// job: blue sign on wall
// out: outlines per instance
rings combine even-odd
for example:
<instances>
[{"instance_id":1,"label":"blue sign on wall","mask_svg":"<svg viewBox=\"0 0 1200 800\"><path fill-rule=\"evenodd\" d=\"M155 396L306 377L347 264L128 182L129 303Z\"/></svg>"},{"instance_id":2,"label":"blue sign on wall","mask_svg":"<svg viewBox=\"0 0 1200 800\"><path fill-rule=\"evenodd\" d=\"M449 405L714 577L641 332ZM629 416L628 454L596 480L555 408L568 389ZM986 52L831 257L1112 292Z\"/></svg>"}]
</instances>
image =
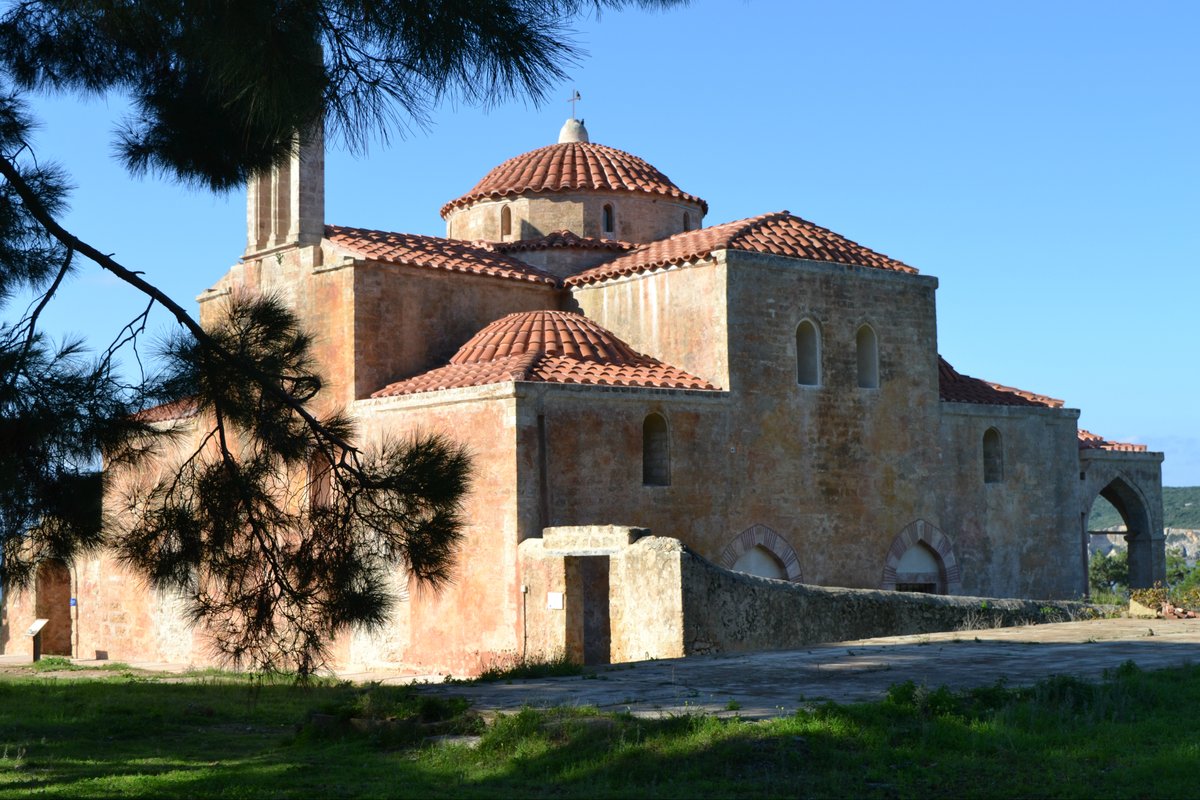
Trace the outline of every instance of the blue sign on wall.
<instances>
[{"instance_id":1,"label":"blue sign on wall","mask_svg":"<svg viewBox=\"0 0 1200 800\"><path fill-rule=\"evenodd\" d=\"M74 608L77 604L77 599L73 597L71 598L70 599L70 606Z\"/></svg>"}]
</instances>

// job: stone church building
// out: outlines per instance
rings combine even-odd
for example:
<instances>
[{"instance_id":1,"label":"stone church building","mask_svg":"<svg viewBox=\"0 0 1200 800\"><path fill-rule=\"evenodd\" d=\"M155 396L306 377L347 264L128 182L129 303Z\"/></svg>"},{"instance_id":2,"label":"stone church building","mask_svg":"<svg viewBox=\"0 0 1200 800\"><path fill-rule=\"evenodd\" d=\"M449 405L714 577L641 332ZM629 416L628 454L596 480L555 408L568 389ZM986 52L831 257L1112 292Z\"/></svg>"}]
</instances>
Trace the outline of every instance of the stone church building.
<instances>
[{"instance_id":1,"label":"stone church building","mask_svg":"<svg viewBox=\"0 0 1200 800\"><path fill-rule=\"evenodd\" d=\"M1160 454L1079 430L1078 411L1055 399L967 376L937 355L936 278L783 210L710 225L705 204L639 156L590 141L582 121L568 120L556 143L508 159L442 208L446 238L325 224L322 141L302 143L292 161L249 186L247 251L222 279L200 297L201 320L211 326L233 293L272 293L284 299L316 336L328 405L348 407L364 441L419 431L441 432L469 447L474 479L465 507L466 535L452 586L439 593L425 592L398 574L395 622L381 633L354 635L334 647L340 663L470 673L501 656L561 647L592 662L698 651L654 642L654 620L677 613L677 578L624 554L648 537L730 572L761 576L746 583L767 592L797 584L935 594L1044 599L1083 597L1087 592L1088 513L1096 496L1110 499L1127 521L1133 584L1146 585L1163 575ZM9 600L4 636L11 651L32 619L47 616L67 651L78 656L204 662L203 636L183 625L172 600L153 595L105 557L71 566L46 564L36 593ZM709 642L709 649L735 649L737 642Z\"/></svg>"}]
</instances>

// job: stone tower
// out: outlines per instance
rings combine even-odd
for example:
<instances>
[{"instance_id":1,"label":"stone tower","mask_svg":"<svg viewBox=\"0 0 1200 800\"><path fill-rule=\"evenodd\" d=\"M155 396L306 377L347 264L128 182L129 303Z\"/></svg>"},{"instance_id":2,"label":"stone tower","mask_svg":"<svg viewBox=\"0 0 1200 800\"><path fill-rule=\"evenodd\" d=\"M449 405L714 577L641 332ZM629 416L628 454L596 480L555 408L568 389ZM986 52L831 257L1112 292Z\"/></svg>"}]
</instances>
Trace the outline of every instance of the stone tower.
<instances>
[{"instance_id":1,"label":"stone tower","mask_svg":"<svg viewBox=\"0 0 1200 800\"><path fill-rule=\"evenodd\" d=\"M324 234L324 147L322 126L318 123L311 131L297 137L290 156L285 162L266 173L250 178L247 194L247 246L243 258L256 257L266 252L286 247L319 244Z\"/></svg>"}]
</instances>

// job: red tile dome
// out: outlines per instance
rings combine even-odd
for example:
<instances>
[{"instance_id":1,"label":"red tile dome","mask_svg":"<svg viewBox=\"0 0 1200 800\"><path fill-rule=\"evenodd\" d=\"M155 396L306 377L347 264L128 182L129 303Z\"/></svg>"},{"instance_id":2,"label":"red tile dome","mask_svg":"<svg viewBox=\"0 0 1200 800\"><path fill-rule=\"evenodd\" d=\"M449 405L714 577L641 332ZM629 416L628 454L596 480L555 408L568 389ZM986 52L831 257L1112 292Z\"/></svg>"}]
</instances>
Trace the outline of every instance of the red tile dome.
<instances>
[{"instance_id":1,"label":"red tile dome","mask_svg":"<svg viewBox=\"0 0 1200 800\"><path fill-rule=\"evenodd\" d=\"M582 315L554 310L541 310L512 314L490 323L459 349L449 364L386 386L372 394L373 399L510 382L532 382L599 386L716 391L716 387L706 380L637 352L610 332Z\"/></svg>"},{"instance_id":2,"label":"red tile dome","mask_svg":"<svg viewBox=\"0 0 1200 800\"><path fill-rule=\"evenodd\" d=\"M467 193L443 206L440 212L443 218L456 209L486 198L495 198L528 193L582 191L630 192L655 194L697 204L707 214L707 202L680 190L668 177L644 160L624 151L590 142L570 141L549 145L509 159L493 169Z\"/></svg>"},{"instance_id":3,"label":"red tile dome","mask_svg":"<svg viewBox=\"0 0 1200 800\"><path fill-rule=\"evenodd\" d=\"M645 359L613 334L582 315L554 310L540 310L510 314L489 324L462 346L450 360L450 364L469 364L482 363L525 354L564 356L579 360L604 362L610 364L633 364Z\"/></svg>"}]
</instances>

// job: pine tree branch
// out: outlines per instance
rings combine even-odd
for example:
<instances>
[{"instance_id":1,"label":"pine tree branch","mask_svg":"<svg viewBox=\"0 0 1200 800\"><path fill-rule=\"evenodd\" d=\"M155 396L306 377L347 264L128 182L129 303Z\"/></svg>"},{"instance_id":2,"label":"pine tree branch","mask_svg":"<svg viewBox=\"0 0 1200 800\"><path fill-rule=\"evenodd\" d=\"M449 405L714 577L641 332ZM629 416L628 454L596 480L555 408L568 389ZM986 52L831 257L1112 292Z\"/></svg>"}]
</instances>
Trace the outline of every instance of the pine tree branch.
<instances>
[{"instance_id":1,"label":"pine tree branch","mask_svg":"<svg viewBox=\"0 0 1200 800\"><path fill-rule=\"evenodd\" d=\"M265 392L294 411L316 432L336 446L355 452L354 446L328 429L305 407L304 403L285 391L273 381L272 376L265 375L222 347L181 305L160 289L147 281L138 273L125 267L108 255L80 239L61 226L41 201L37 194L22 177L20 172L7 157L0 155L0 174L11 184L33 218L39 222L48 233L70 251L78 252L121 280L137 289L167 310L205 348L226 362L242 368Z\"/></svg>"}]
</instances>

